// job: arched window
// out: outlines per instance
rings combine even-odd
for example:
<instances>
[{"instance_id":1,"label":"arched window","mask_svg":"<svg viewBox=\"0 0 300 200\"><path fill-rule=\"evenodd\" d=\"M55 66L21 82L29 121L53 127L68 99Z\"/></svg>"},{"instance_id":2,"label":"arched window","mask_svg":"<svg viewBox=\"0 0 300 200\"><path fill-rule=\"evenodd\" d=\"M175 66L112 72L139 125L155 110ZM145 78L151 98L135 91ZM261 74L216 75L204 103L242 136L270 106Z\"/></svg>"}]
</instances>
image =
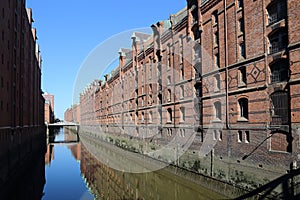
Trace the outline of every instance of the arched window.
<instances>
[{"instance_id":1,"label":"arched window","mask_svg":"<svg viewBox=\"0 0 300 200\"><path fill-rule=\"evenodd\" d=\"M271 83L274 83L286 81L288 80L288 64L287 60L283 59L278 60L280 61L275 62L270 65L271 75L270 80L271 78Z\"/></svg>"},{"instance_id":2,"label":"arched window","mask_svg":"<svg viewBox=\"0 0 300 200\"><path fill-rule=\"evenodd\" d=\"M273 92L275 93L271 94L271 115L272 119L271 124L274 125L288 125L289 121L289 104L288 93L283 91L279 91L277 92Z\"/></svg>"},{"instance_id":3,"label":"arched window","mask_svg":"<svg viewBox=\"0 0 300 200\"><path fill-rule=\"evenodd\" d=\"M242 120L248 120L248 99L246 98L242 98L238 100L239 108L239 119Z\"/></svg>"}]
</instances>

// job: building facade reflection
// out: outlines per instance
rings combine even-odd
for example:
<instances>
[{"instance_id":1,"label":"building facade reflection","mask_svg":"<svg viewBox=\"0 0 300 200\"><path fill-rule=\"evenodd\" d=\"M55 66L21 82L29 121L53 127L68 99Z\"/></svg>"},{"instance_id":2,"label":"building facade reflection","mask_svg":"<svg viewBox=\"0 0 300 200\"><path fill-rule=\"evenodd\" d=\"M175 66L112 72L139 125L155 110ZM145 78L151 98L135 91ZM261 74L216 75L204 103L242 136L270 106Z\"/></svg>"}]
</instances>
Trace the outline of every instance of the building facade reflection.
<instances>
[{"instance_id":1,"label":"building facade reflection","mask_svg":"<svg viewBox=\"0 0 300 200\"><path fill-rule=\"evenodd\" d=\"M113 169L102 163L88 150L98 145L92 141L81 140L82 143L81 148L81 161L80 168L86 182L86 183L98 199L175 199L216 199L225 198L220 195L193 183L183 179L165 170L161 170L148 173L126 173Z\"/></svg>"}]
</instances>

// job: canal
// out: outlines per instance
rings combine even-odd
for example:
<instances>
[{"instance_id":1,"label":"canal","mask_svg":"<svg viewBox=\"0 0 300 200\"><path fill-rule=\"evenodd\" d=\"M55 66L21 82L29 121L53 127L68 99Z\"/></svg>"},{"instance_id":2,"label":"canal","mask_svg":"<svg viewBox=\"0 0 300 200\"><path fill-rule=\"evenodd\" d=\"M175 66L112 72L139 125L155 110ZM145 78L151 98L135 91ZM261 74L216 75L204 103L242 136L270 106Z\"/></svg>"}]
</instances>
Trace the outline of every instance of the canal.
<instances>
[{"instance_id":1,"label":"canal","mask_svg":"<svg viewBox=\"0 0 300 200\"><path fill-rule=\"evenodd\" d=\"M46 182L44 188L42 200L55 199L119 199L164 199L168 200L193 199L224 199L223 196L177 176L163 169L158 170L146 173L127 173L111 168L104 163L99 158L98 154L110 152L114 152L112 156L117 156L113 146L111 150L109 146L103 145L87 138L80 138L80 142L77 134L65 128L58 131L53 138L48 139L48 144L45 159L45 172Z\"/></svg>"}]
</instances>

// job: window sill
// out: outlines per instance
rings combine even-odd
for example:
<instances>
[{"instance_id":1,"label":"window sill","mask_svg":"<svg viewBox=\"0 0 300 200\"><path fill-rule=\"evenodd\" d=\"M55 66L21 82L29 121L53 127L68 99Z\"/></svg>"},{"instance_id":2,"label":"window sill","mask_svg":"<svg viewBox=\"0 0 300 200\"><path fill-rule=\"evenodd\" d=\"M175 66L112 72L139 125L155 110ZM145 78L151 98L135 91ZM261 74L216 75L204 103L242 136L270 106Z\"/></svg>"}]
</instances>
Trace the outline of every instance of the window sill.
<instances>
[{"instance_id":1,"label":"window sill","mask_svg":"<svg viewBox=\"0 0 300 200\"><path fill-rule=\"evenodd\" d=\"M214 93L216 93L220 92L220 89L214 89Z\"/></svg>"},{"instance_id":2,"label":"window sill","mask_svg":"<svg viewBox=\"0 0 300 200\"><path fill-rule=\"evenodd\" d=\"M248 119L243 117L239 117L237 121L240 122L248 122Z\"/></svg>"},{"instance_id":3,"label":"window sill","mask_svg":"<svg viewBox=\"0 0 300 200\"><path fill-rule=\"evenodd\" d=\"M243 37L244 36L244 32L239 32L238 34L238 38Z\"/></svg>"},{"instance_id":4,"label":"window sill","mask_svg":"<svg viewBox=\"0 0 300 200\"><path fill-rule=\"evenodd\" d=\"M212 122L214 123L218 123L222 122L222 120L217 118L215 118L215 120L214 118Z\"/></svg>"},{"instance_id":5,"label":"window sill","mask_svg":"<svg viewBox=\"0 0 300 200\"><path fill-rule=\"evenodd\" d=\"M246 83L242 82L238 84L238 88L243 88L247 86Z\"/></svg>"},{"instance_id":6,"label":"window sill","mask_svg":"<svg viewBox=\"0 0 300 200\"><path fill-rule=\"evenodd\" d=\"M172 122L171 121L167 121L166 124L171 124Z\"/></svg>"},{"instance_id":7,"label":"window sill","mask_svg":"<svg viewBox=\"0 0 300 200\"><path fill-rule=\"evenodd\" d=\"M180 121L179 124L184 124L184 121Z\"/></svg>"}]
</instances>

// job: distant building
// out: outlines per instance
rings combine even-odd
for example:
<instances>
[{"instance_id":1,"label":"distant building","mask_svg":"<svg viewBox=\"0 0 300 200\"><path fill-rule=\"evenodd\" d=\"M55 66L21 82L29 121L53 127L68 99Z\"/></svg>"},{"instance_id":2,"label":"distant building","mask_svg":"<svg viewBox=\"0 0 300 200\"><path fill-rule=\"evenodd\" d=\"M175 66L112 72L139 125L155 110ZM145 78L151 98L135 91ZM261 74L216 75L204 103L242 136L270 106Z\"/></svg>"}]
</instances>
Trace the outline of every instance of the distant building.
<instances>
[{"instance_id":1,"label":"distant building","mask_svg":"<svg viewBox=\"0 0 300 200\"><path fill-rule=\"evenodd\" d=\"M80 105L78 104L73 105L71 108L69 108L67 109L64 114L64 121L78 123L80 124Z\"/></svg>"},{"instance_id":2,"label":"distant building","mask_svg":"<svg viewBox=\"0 0 300 200\"><path fill-rule=\"evenodd\" d=\"M45 123L50 124L48 123L53 123L55 119L54 110L54 95L50 94L46 92L46 93L43 94L43 96L45 100L45 107L44 105L45 113Z\"/></svg>"}]
</instances>

